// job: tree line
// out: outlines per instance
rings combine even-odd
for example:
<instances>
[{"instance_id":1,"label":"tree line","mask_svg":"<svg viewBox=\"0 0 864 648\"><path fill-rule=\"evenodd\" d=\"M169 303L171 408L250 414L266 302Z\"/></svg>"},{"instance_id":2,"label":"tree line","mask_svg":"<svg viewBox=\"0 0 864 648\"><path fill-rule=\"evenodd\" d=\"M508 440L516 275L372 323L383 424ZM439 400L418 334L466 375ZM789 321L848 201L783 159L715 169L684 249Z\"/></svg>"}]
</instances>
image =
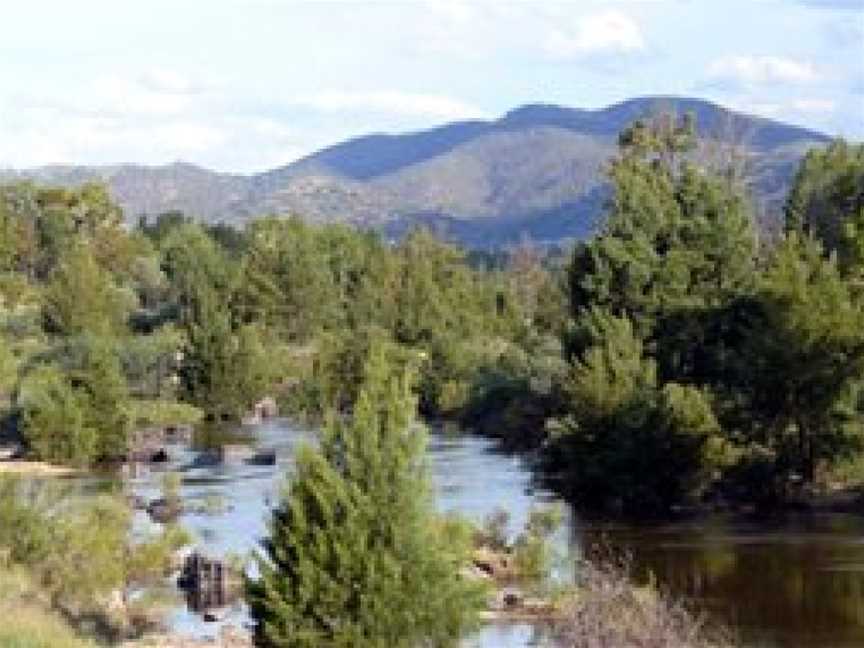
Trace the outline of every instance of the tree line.
<instances>
[{"instance_id":1,"label":"tree line","mask_svg":"<svg viewBox=\"0 0 864 648\"><path fill-rule=\"evenodd\" d=\"M240 230L225 224L205 225L174 212L125 227L121 210L98 183L63 189L21 182L0 186L0 387L6 399L6 430L18 431L35 457L83 466L121 456L135 426L172 419L238 420L263 394L277 394L288 412L322 422L328 411L350 411L356 402L370 349L380 347L394 367L415 366L418 409L426 417L453 419L481 433L499 436L512 448L531 450L558 489L585 506L659 512L709 496L767 501L785 498L794 486L827 481L838 466L848 466L860 452L864 238L863 146L839 141L804 156L785 205L785 233L775 240L760 240L746 186L733 170L706 163L691 118L668 115L635 123L619 137L619 152L607 168L612 191L602 229L594 238L553 254L527 242L496 254L469 253L421 229L396 242L342 225L308 225L298 218L262 217Z\"/></svg>"}]
</instances>

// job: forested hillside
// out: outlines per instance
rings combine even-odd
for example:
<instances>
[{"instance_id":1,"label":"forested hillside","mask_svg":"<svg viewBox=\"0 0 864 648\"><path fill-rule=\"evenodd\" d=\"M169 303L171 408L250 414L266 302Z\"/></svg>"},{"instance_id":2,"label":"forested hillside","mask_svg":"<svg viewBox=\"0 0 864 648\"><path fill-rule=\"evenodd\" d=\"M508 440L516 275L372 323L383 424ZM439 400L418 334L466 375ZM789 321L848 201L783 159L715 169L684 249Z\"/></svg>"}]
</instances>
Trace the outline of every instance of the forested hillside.
<instances>
[{"instance_id":1,"label":"forested hillside","mask_svg":"<svg viewBox=\"0 0 864 648\"><path fill-rule=\"evenodd\" d=\"M382 229L389 235L398 235L421 223L467 245L487 247L517 241L525 235L542 242L584 238L596 229L608 191L604 170L615 150L615 136L633 120L665 110L694 113L699 124L702 155L718 164L733 158L758 208L761 226L775 229L781 220L780 208L798 160L809 146L829 141L818 132L734 112L702 100L659 97L635 99L594 111L547 105L522 106L493 121L456 122L425 131L395 135L368 135L337 144L280 168L248 176L219 173L180 163L162 167L121 166L98 168L76 167L50 167L13 174L51 183L71 186L87 180L105 181L131 223L141 216L177 210L207 222L222 221L241 226L260 214L295 214L315 223L343 222Z\"/></svg>"}]
</instances>

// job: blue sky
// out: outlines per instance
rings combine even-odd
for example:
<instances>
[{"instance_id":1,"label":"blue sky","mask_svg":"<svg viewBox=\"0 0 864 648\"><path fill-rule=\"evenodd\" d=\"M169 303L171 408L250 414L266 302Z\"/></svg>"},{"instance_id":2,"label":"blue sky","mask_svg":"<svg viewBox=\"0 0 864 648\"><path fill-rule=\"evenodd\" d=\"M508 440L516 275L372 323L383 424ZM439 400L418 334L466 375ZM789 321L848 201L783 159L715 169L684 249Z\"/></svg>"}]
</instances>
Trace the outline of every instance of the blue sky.
<instances>
[{"instance_id":1,"label":"blue sky","mask_svg":"<svg viewBox=\"0 0 864 648\"><path fill-rule=\"evenodd\" d=\"M859 140L864 138L864 0L681 0L524 2L437 0L391 2L259 0L56 0L29 0L3 6L0 46L0 166L22 167L54 163L101 164L125 161L152 164L184 160L220 170L249 172L284 164L318 148L350 136L375 131L397 132L464 118L493 118L520 104L541 101L594 109L628 97L652 94L690 95Z\"/></svg>"}]
</instances>

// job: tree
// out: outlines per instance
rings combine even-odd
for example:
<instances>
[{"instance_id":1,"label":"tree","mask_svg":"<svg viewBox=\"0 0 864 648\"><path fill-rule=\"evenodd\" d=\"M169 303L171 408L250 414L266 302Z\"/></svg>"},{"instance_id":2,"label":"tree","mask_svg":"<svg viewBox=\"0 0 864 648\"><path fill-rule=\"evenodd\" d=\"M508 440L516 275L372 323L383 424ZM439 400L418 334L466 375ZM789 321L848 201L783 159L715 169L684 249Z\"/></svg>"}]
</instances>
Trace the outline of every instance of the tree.
<instances>
[{"instance_id":1,"label":"tree","mask_svg":"<svg viewBox=\"0 0 864 648\"><path fill-rule=\"evenodd\" d=\"M633 515L663 514L673 505L687 501L700 495L731 456L707 394L692 386L658 380L655 361L646 355L643 343L635 334L631 321L595 309L593 313L592 345L573 366L564 386L565 398L563 415L549 423L553 437L547 452L547 462L555 462L551 467L567 475L566 492L585 506L615 509Z\"/></svg>"},{"instance_id":2,"label":"tree","mask_svg":"<svg viewBox=\"0 0 864 648\"><path fill-rule=\"evenodd\" d=\"M270 533L264 544L265 556L259 560L260 576L249 583L248 594L257 645L286 647L349 646L379 647L450 646L474 623L482 594L458 575L462 552L448 546L438 530L433 512L424 454L424 435L414 422L415 401L411 393L410 373L392 375L381 347L372 350L363 387L350 420L333 419L322 436L319 450L306 447L298 455L295 473L270 523Z\"/></svg>"},{"instance_id":3,"label":"tree","mask_svg":"<svg viewBox=\"0 0 864 648\"><path fill-rule=\"evenodd\" d=\"M58 352L60 363L37 368L22 381L17 400L17 406L23 414L23 432L34 450L42 460L85 467L100 459L114 459L125 456L127 449L127 437L131 422L128 390L113 341L103 338L85 337L70 343Z\"/></svg>"},{"instance_id":4,"label":"tree","mask_svg":"<svg viewBox=\"0 0 864 648\"><path fill-rule=\"evenodd\" d=\"M53 274L45 292L43 311L46 329L50 332L67 336L87 334L106 336L113 336L122 331L131 308L131 304L118 289L109 274L98 265L89 247L81 243L76 243L65 253L61 262Z\"/></svg>"},{"instance_id":5,"label":"tree","mask_svg":"<svg viewBox=\"0 0 864 648\"><path fill-rule=\"evenodd\" d=\"M70 380L73 387L80 392L85 400L85 424L97 431L97 454L98 458L114 460L126 456L128 438L131 422L128 386L120 364L116 343L104 338L89 338L84 341L83 356L79 365L70 371Z\"/></svg>"},{"instance_id":6,"label":"tree","mask_svg":"<svg viewBox=\"0 0 864 648\"><path fill-rule=\"evenodd\" d=\"M35 454L45 461L82 467L90 465L96 457L97 431L85 424L84 404L80 395L71 387L63 374L53 367L46 367L38 370L28 378L18 402L23 411L23 426L25 436Z\"/></svg>"},{"instance_id":7,"label":"tree","mask_svg":"<svg viewBox=\"0 0 864 648\"><path fill-rule=\"evenodd\" d=\"M792 231L778 247L761 281L757 299L751 308L748 340L743 350L737 389L744 398L751 423L749 434L752 441L765 445L775 455L777 471L783 476L795 471L806 481L812 480L819 461L830 462L861 445L860 413L857 393L864 371L864 309L851 284L843 279L835 259L825 257L821 243Z\"/></svg>"},{"instance_id":8,"label":"tree","mask_svg":"<svg viewBox=\"0 0 864 648\"><path fill-rule=\"evenodd\" d=\"M825 252L838 252L841 269L864 266L864 258L860 244L860 232L864 227L864 144L851 144L841 139L833 142L826 148L810 150L800 164L787 200L785 208L787 230L811 234L822 242Z\"/></svg>"},{"instance_id":9,"label":"tree","mask_svg":"<svg viewBox=\"0 0 864 648\"><path fill-rule=\"evenodd\" d=\"M298 219L267 218L252 225L248 234L249 242L244 258L240 300L247 317L279 328L288 340L304 342L329 325L334 327L339 319L339 305L335 284L328 265L329 253L320 244L321 235Z\"/></svg>"},{"instance_id":10,"label":"tree","mask_svg":"<svg viewBox=\"0 0 864 648\"><path fill-rule=\"evenodd\" d=\"M185 224L172 229L163 243L163 265L171 286L171 293L177 305L179 323L186 336L185 358L180 369L180 393L185 400L201 408L212 418L238 418L262 395L269 380L269 365L256 328L241 323L234 302L238 277L238 270L200 226Z\"/></svg>"},{"instance_id":11,"label":"tree","mask_svg":"<svg viewBox=\"0 0 864 648\"><path fill-rule=\"evenodd\" d=\"M724 173L712 173L695 166L688 156L695 145L693 120L663 116L653 123L637 122L620 136L620 156L613 162L610 173L614 191L603 232L596 239L576 247L570 269L571 312L579 331L583 319L596 305L617 316L629 318L636 327L636 334L660 351L658 370L663 377L679 376L693 367L692 351L698 348L703 331L690 325L699 322L690 316L682 333L680 320L672 330L657 326L657 317L677 311L686 315L721 306L751 289L755 271L755 237L749 208L742 191ZM571 341L570 354L577 355L586 348L577 337Z\"/></svg>"}]
</instances>

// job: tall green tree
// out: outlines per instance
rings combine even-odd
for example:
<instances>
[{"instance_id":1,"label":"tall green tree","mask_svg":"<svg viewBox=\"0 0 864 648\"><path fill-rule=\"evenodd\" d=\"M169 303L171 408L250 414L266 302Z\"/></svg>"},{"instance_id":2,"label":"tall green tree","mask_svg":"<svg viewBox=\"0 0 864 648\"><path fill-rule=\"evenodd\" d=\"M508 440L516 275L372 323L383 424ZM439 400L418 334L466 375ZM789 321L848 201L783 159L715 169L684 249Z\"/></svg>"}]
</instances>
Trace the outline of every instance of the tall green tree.
<instances>
[{"instance_id":1,"label":"tall green tree","mask_svg":"<svg viewBox=\"0 0 864 648\"><path fill-rule=\"evenodd\" d=\"M826 148L815 148L808 152L798 168L785 208L787 230L809 233L821 241L827 252L837 252L842 270L864 269L864 233L864 144L852 144L841 139L833 142Z\"/></svg>"},{"instance_id":2,"label":"tall green tree","mask_svg":"<svg viewBox=\"0 0 864 648\"><path fill-rule=\"evenodd\" d=\"M169 233L163 245L163 264L178 311L179 322L186 338L184 358L180 371L182 398L203 409L211 418L237 419L262 395L269 381L269 364L256 328L251 325L243 325L236 311L236 294L239 271L201 227L187 224L178 226Z\"/></svg>"},{"instance_id":3,"label":"tall green tree","mask_svg":"<svg viewBox=\"0 0 864 648\"><path fill-rule=\"evenodd\" d=\"M298 455L296 469L281 503L273 515L258 578L249 583L248 598L255 625L256 645L287 647L377 647L452 646L475 622L482 594L457 574L464 554L449 546L436 525L424 455L424 434L414 421L416 405L408 372L393 375L380 346L371 351L364 384L350 420L333 419L321 438L320 449L304 448Z\"/></svg>"},{"instance_id":4,"label":"tall green tree","mask_svg":"<svg viewBox=\"0 0 864 648\"><path fill-rule=\"evenodd\" d=\"M737 389L746 404L750 439L764 445L775 455L777 468L781 474L796 472L806 480L813 480L816 465L831 461L861 447L861 413L858 393L864 370L864 308L852 285L843 278L835 259L825 257L822 245L812 238L791 232L774 252L770 264L761 280L757 300L751 310L748 337L744 348Z\"/></svg>"},{"instance_id":5,"label":"tall green tree","mask_svg":"<svg viewBox=\"0 0 864 648\"><path fill-rule=\"evenodd\" d=\"M576 248L570 268L570 300L577 333L583 329L582 320L595 307L602 307L617 316L632 319L638 336L659 348L658 369L663 378L695 371L692 353L700 347L715 341L702 339L706 333L699 325L698 312L724 305L752 287L755 274L756 240L749 207L743 192L727 175L697 167L690 154L696 146L695 126L691 118L678 119L668 115L649 122L639 121L620 135L618 156L610 168L613 194L602 233L593 240ZM665 327L657 320L674 312L684 315L671 327ZM571 353L577 354L586 347L578 335L571 341Z\"/></svg>"},{"instance_id":6,"label":"tall green tree","mask_svg":"<svg viewBox=\"0 0 864 648\"><path fill-rule=\"evenodd\" d=\"M611 509L637 516L667 513L670 506L698 498L734 454L724 439L708 394L693 386L658 381L656 362L649 357L629 320L595 310L592 330L593 344L573 366L563 385L565 414L552 420L549 425L552 435L546 454L552 468L567 475L563 486L568 495L585 506Z\"/></svg>"}]
</instances>

